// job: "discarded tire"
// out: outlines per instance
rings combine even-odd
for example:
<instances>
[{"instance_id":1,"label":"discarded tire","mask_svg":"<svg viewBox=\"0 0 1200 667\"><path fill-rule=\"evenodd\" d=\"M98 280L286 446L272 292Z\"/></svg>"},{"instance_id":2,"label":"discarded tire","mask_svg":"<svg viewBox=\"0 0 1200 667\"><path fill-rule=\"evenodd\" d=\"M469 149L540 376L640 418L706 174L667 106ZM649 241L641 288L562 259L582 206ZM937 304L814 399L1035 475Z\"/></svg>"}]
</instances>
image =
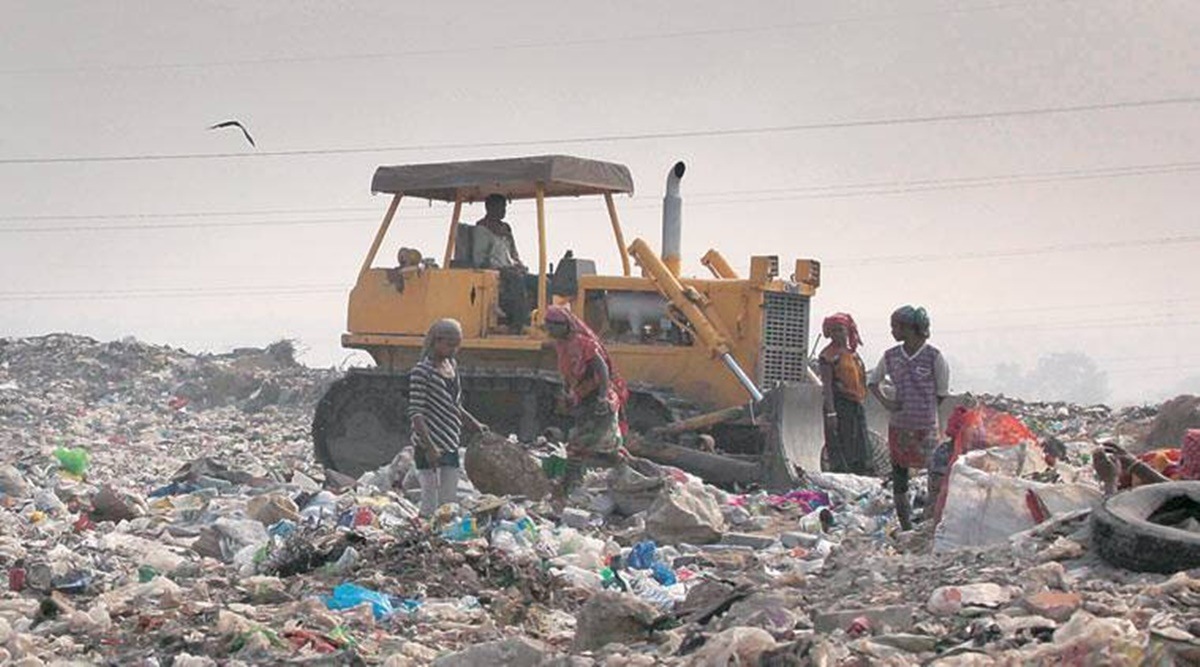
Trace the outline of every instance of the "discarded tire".
<instances>
[{"instance_id":1,"label":"discarded tire","mask_svg":"<svg viewBox=\"0 0 1200 667\"><path fill-rule=\"evenodd\" d=\"M1148 518L1166 505L1200 504L1200 481L1162 483L1140 487L1111 496L1094 510L1092 516L1092 543L1102 558L1112 564L1129 570L1145 572L1170 573L1200 567L1200 534L1152 522Z\"/></svg>"}]
</instances>

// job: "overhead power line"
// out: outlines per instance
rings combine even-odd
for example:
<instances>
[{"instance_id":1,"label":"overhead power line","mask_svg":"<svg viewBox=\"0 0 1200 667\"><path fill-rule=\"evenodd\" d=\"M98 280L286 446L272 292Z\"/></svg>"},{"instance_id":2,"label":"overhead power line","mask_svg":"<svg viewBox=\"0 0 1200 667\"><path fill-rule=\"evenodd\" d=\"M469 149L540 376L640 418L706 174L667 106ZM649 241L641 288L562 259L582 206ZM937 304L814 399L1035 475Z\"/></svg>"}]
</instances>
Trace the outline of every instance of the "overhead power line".
<instances>
[{"instance_id":1,"label":"overhead power line","mask_svg":"<svg viewBox=\"0 0 1200 667\"><path fill-rule=\"evenodd\" d=\"M910 19L1001 10L1047 4L1044 0L1034 2L1014 2L975 6L963 6L933 11L886 14L868 17L852 17L815 21L782 22L763 26L729 27L632 35L510 43L491 45L407 50L403 51L329 55L286 56L191 62L118 64L89 63L85 65L0 69L0 75L16 75L66 73L84 71L134 71L192 69L219 67L254 66L332 62L373 61L447 55L471 54L601 45L606 44L681 39L739 34L749 34L870 23L881 23Z\"/></svg>"},{"instance_id":2,"label":"overhead power line","mask_svg":"<svg viewBox=\"0 0 1200 667\"><path fill-rule=\"evenodd\" d=\"M1200 162L1175 162L1082 170L1065 170L954 178L883 181L786 188L689 193L687 206L704 206L802 199L838 198L848 196L891 195L910 192L1066 181L1084 179L1109 178L1181 173L1200 171ZM262 215L303 215L327 213L378 213L382 207L331 207L302 209L268 209L235 211L37 215L18 215L0 216L0 221L99 220L146 220L257 216ZM202 228L222 226L235 227L338 224L360 222L361 219L295 219L255 221L240 223L163 223L112 225L70 225L0 228L0 233L101 231L105 230ZM414 208L407 208L402 215L406 219L445 219L445 214L412 215ZM704 198L758 194L785 196L708 200ZM635 210L659 207L658 203L645 203L625 207ZM582 206L570 206L563 209L572 211L587 210Z\"/></svg>"},{"instance_id":3,"label":"overhead power line","mask_svg":"<svg viewBox=\"0 0 1200 667\"><path fill-rule=\"evenodd\" d=\"M234 222L211 221L202 223L190 222L134 224L88 225L62 225L38 227L24 227L18 228L0 227L0 234L25 233L104 232L109 231L191 229L246 228L281 226L332 225L342 226L367 222L362 219L340 219L288 219Z\"/></svg>"},{"instance_id":4,"label":"overhead power line","mask_svg":"<svg viewBox=\"0 0 1200 667\"><path fill-rule=\"evenodd\" d=\"M182 160L230 159L390 153L420 151L541 146L708 137L724 137L841 129L932 124L936 123L1007 119L1061 114L1193 104L1200 102L1200 96L1177 97L1072 105L1035 107L998 111L954 113L820 122L773 126L581 136L566 138L425 144L371 148L346 148L306 149L236 153L195 153L12 158L0 159L0 165L136 162Z\"/></svg>"},{"instance_id":5,"label":"overhead power line","mask_svg":"<svg viewBox=\"0 0 1200 667\"><path fill-rule=\"evenodd\" d=\"M1055 244L1005 250L969 251L935 254L921 254L899 255L825 260L821 263L832 266L856 266L901 264L1014 257L1071 252L1080 252L1137 247L1167 246L1198 243L1200 239L1200 235L1182 235L1156 238Z\"/></svg>"},{"instance_id":6,"label":"overhead power line","mask_svg":"<svg viewBox=\"0 0 1200 667\"><path fill-rule=\"evenodd\" d=\"M810 198L823 198L886 195L937 190L972 188L1125 177L1182 173L1187 173L1200 170L1200 161L1175 162L1098 168L1003 174L966 177L865 182L856 184L839 184L801 188L779 188L706 193L691 196L709 196L757 194L816 193ZM791 197L764 197L755 201L774 201ZM848 192L835 192L842 189Z\"/></svg>"},{"instance_id":7,"label":"overhead power line","mask_svg":"<svg viewBox=\"0 0 1200 667\"><path fill-rule=\"evenodd\" d=\"M169 297L257 295L263 294L296 295L327 293L347 293L351 284L321 283L323 284L236 286L207 287L203 286L151 288L24 291L0 292L0 300L53 300L64 299L77 300L97 298L146 298ZM1136 306L1166 306L1170 312L1139 313L1137 325L1154 326L1168 326L1178 323L1187 324L1191 321L1177 322L1171 319L1181 315L1191 316L1197 314L1189 311L1180 312L1171 307L1182 304L1199 302L1200 298L1181 298L1177 299L1082 304L1078 303L1047 305L1025 308L1002 308L964 313L955 311L942 312L937 321L953 320L984 315L1061 310L1110 311L1113 307ZM943 329L935 326L935 333L962 333L994 330L999 328L1014 330L1050 328L1107 327L1120 321L1110 318L1100 319L1073 320L1027 323L997 323L986 326L966 329Z\"/></svg>"},{"instance_id":8,"label":"overhead power line","mask_svg":"<svg viewBox=\"0 0 1200 667\"><path fill-rule=\"evenodd\" d=\"M328 213L373 212L378 209L370 207L329 207L327 208L280 209L173 212L151 213L146 212L126 213L80 214L20 215L0 216L0 221L33 220L104 220L192 218L221 217L240 217L266 215L287 215Z\"/></svg>"},{"instance_id":9,"label":"overhead power line","mask_svg":"<svg viewBox=\"0 0 1200 667\"><path fill-rule=\"evenodd\" d=\"M304 296L325 293L346 294L351 285L330 285L326 285L222 287L216 288L195 287L181 288L94 290L72 290L17 292L0 292L0 301L73 301L102 299L111 300L154 298L190 298L244 296Z\"/></svg>"},{"instance_id":10,"label":"overhead power line","mask_svg":"<svg viewBox=\"0 0 1200 667\"><path fill-rule=\"evenodd\" d=\"M1047 304L1035 306L1002 307L984 310L970 311L939 311L939 317L955 317L1013 313L1022 312L1040 312L1074 310L1108 310L1127 307L1131 309L1139 307L1156 306L1172 307L1200 302L1200 298L1181 297L1157 300L1140 300L1116 302L1089 303Z\"/></svg>"},{"instance_id":11,"label":"overhead power line","mask_svg":"<svg viewBox=\"0 0 1200 667\"><path fill-rule=\"evenodd\" d=\"M1146 327L1191 327L1200 325L1200 320L1173 320L1169 318L1154 320L1143 319L1133 322L1110 318L1099 320L1081 320L1050 323L998 323L985 327L934 329L933 334L938 335L983 333L1002 333L1007 336L1028 331L1048 331L1065 330L1131 328Z\"/></svg>"}]
</instances>

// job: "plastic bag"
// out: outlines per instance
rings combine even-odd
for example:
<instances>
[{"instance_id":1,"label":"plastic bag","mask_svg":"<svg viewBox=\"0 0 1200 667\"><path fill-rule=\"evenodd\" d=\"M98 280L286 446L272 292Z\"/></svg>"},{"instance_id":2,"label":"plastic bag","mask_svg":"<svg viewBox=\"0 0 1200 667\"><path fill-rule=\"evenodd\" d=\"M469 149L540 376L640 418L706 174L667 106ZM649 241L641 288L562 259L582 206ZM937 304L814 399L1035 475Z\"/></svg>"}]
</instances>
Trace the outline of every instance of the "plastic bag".
<instances>
[{"instance_id":1,"label":"plastic bag","mask_svg":"<svg viewBox=\"0 0 1200 667\"><path fill-rule=\"evenodd\" d=\"M379 620L393 614L395 610L389 597L381 593L350 583L344 583L335 587L331 596L325 600L327 608L335 610L351 609L365 603L370 603L375 620Z\"/></svg>"},{"instance_id":2,"label":"plastic bag","mask_svg":"<svg viewBox=\"0 0 1200 667\"><path fill-rule=\"evenodd\" d=\"M68 449L60 447L55 449L53 453L62 468L68 472L76 476L83 476L88 468L89 458L87 450L79 448Z\"/></svg>"},{"instance_id":3,"label":"plastic bag","mask_svg":"<svg viewBox=\"0 0 1200 667\"><path fill-rule=\"evenodd\" d=\"M553 479L560 478L565 475L567 467L567 460L563 456L552 455L542 459L542 468L548 479Z\"/></svg>"},{"instance_id":4,"label":"plastic bag","mask_svg":"<svg viewBox=\"0 0 1200 667\"><path fill-rule=\"evenodd\" d=\"M1011 474L1022 471L1030 462L1037 463L1037 458L1020 456L1024 447L1018 446L972 452L958 459L951 469L943 514L935 533L934 550L940 551L969 546L979 546L1004 542L1012 535L1029 529L1037 525L1027 503L1027 492L1032 490L1048 512L1055 515L1093 506L1102 499L1099 489L1081 484L1045 484L1022 479Z\"/></svg>"},{"instance_id":5,"label":"plastic bag","mask_svg":"<svg viewBox=\"0 0 1200 667\"><path fill-rule=\"evenodd\" d=\"M629 567L636 569L650 569L654 563L656 552L656 544L653 540L648 540L637 543L633 546L626 560Z\"/></svg>"},{"instance_id":6,"label":"plastic bag","mask_svg":"<svg viewBox=\"0 0 1200 667\"><path fill-rule=\"evenodd\" d=\"M669 586L673 585L678 581L675 572L667 564L660 562L656 562L650 567L656 581L664 586Z\"/></svg>"}]
</instances>

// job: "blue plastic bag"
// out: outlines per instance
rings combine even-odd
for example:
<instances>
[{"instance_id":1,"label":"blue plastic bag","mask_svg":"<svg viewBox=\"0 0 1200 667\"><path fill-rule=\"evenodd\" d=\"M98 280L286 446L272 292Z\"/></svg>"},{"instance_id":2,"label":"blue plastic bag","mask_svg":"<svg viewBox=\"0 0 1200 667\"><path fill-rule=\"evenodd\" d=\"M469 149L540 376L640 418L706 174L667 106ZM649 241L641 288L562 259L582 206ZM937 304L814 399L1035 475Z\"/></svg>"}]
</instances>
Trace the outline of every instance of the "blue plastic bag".
<instances>
[{"instance_id":1,"label":"blue plastic bag","mask_svg":"<svg viewBox=\"0 0 1200 667\"><path fill-rule=\"evenodd\" d=\"M345 583L337 586L330 597L326 599L326 606L332 610L340 610L354 608L366 602L371 604L374 617L379 620L391 615L395 610L389 597L381 593L350 583Z\"/></svg>"},{"instance_id":2,"label":"blue plastic bag","mask_svg":"<svg viewBox=\"0 0 1200 667\"><path fill-rule=\"evenodd\" d=\"M652 564L651 569L655 580L664 586L669 586L675 584L677 580L675 573L669 566L661 562L656 562Z\"/></svg>"},{"instance_id":3,"label":"blue plastic bag","mask_svg":"<svg viewBox=\"0 0 1200 667\"><path fill-rule=\"evenodd\" d=\"M649 540L640 542L633 546L627 558L627 564L630 568L637 569L647 569L651 568L655 560L656 550L656 542Z\"/></svg>"}]
</instances>

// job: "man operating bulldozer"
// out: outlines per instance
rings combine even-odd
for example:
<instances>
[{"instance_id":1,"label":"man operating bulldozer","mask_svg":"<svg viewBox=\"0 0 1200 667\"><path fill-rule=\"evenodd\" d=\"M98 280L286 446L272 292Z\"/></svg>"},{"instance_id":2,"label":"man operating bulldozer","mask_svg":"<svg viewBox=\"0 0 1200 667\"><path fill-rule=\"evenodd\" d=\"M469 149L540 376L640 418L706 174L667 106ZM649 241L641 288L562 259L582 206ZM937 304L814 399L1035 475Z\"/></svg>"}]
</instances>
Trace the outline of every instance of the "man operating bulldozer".
<instances>
[{"instance_id":1,"label":"man operating bulldozer","mask_svg":"<svg viewBox=\"0 0 1200 667\"><path fill-rule=\"evenodd\" d=\"M546 311L545 328L555 342L558 366L562 376L575 423L568 436L567 467L563 489L567 492L582 479L584 468L590 465L612 466L620 461L624 434L628 430L621 415L629 394L625 383L618 373L607 351L595 333L565 306L550 306Z\"/></svg>"},{"instance_id":2,"label":"man operating bulldozer","mask_svg":"<svg viewBox=\"0 0 1200 667\"><path fill-rule=\"evenodd\" d=\"M475 223L476 233L472 256L473 265L479 268L497 269L500 274L500 285L499 304L511 333L520 334L529 323L530 311L527 288L528 271L520 259L511 227L505 220L507 201L503 195L491 194L485 200L485 216Z\"/></svg>"}]
</instances>

